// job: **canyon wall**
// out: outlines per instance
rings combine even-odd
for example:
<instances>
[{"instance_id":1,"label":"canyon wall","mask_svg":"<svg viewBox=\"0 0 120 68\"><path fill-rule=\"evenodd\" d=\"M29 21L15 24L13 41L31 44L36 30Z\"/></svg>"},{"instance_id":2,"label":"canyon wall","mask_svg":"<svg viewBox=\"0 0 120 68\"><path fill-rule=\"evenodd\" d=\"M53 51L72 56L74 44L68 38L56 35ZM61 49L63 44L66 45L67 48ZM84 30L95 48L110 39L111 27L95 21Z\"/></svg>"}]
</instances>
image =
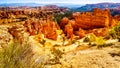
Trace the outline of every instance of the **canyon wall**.
<instances>
[{"instance_id":1,"label":"canyon wall","mask_svg":"<svg viewBox=\"0 0 120 68\"><path fill-rule=\"evenodd\" d=\"M98 36L103 36L107 35L109 31L108 32L109 28L110 28L116 25L117 25L117 20L118 22L118 17L117 17L113 18L111 14L110 15L110 10L108 9L100 9L96 8L92 11L94 12L77 12L73 13L73 18L71 19L69 19L65 17L62 19L60 24L61 28L65 31L64 32L68 37L69 38L74 36L72 35L76 35L80 37L81 38L85 36L85 35L89 33L93 33ZM116 18L117 18L116 20L115 18ZM104 35L103 33L104 31Z\"/></svg>"},{"instance_id":2,"label":"canyon wall","mask_svg":"<svg viewBox=\"0 0 120 68\"><path fill-rule=\"evenodd\" d=\"M87 29L100 28L107 27L111 25L112 17L109 10L108 9L104 10L103 10L96 8L96 10L95 8L93 12L82 12L78 15L76 14L75 13L73 17L76 22L76 23L80 28ZM75 17L75 15L76 15L76 16Z\"/></svg>"}]
</instances>

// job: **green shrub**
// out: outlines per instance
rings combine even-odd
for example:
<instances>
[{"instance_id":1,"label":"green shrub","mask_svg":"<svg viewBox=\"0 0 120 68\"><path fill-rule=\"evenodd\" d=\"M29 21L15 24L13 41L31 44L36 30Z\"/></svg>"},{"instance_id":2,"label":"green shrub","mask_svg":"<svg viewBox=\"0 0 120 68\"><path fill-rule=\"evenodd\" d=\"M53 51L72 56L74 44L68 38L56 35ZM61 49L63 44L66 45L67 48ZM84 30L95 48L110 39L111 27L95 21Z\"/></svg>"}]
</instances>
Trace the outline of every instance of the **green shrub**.
<instances>
[{"instance_id":1,"label":"green shrub","mask_svg":"<svg viewBox=\"0 0 120 68\"><path fill-rule=\"evenodd\" d=\"M2 49L1 48L0 55L0 68L39 68L43 65L35 63L35 59L33 59L34 53L32 53L32 51L29 45L27 44L25 44L23 45L16 41L14 41L14 42L10 44L6 47Z\"/></svg>"},{"instance_id":2,"label":"green shrub","mask_svg":"<svg viewBox=\"0 0 120 68\"><path fill-rule=\"evenodd\" d=\"M84 42L96 42L97 36L95 34L91 33L91 34L88 35L90 36L85 37L83 41Z\"/></svg>"},{"instance_id":3,"label":"green shrub","mask_svg":"<svg viewBox=\"0 0 120 68\"><path fill-rule=\"evenodd\" d=\"M51 55L52 55L54 56L47 61L49 62L46 62L46 65L50 65L61 64L60 59L62 58L63 52L58 49L57 49L53 47L51 50Z\"/></svg>"},{"instance_id":4,"label":"green shrub","mask_svg":"<svg viewBox=\"0 0 120 68\"><path fill-rule=\"evenodd\" d=\"M106 40L102 37L100 36L98 37L92 33L93 34L88 35L90 36L85 37L83 41L85 42L89 42L89 45L94 46L100 47L104 47L106 44Z\"/></svg>"},{"instance_id":5,"label":"green shrub","mask_svg":"<svg viewBox=\"0 0 120 68\"><path fill-rule=\"evenodd\" d=\"M85 37L83 41L84 42L89 42L90 41L89 37Z\"/></svg>"},{"instance_id":6,"label":"green shrub","mask_svg":"<svg viewBox=\"0 0 120 68\"><path fill-rule=\"evenodd\" d=\"M118 39L120 42L120 21L117 26L112 28L110 32L110 37L111 35L113 39Z\"/></svg>"},{"instance_id":7,"label":"green shrub","mask_svg":"<svg viewBox=\"0 0 120 68\"><path fill-rule=\"evenodd\" d=\"M115 44L112 43L106 43L108 44L105 43L103 44L97 45L98 49L99 48L110 46Z\"/></svg>"},{"instance_id":8,"label":"green shrub","mask_svg":"<svg viewBox=\"0 0 120 68\"><path fill-rule=\"evenodd\" d=\"M54 19L59 25L63 17L66 17L70 19L72 18L72 12L70 11L66 11L68 12L64 12L63 14L54 14Z\"/></svg>"}]
</instances>

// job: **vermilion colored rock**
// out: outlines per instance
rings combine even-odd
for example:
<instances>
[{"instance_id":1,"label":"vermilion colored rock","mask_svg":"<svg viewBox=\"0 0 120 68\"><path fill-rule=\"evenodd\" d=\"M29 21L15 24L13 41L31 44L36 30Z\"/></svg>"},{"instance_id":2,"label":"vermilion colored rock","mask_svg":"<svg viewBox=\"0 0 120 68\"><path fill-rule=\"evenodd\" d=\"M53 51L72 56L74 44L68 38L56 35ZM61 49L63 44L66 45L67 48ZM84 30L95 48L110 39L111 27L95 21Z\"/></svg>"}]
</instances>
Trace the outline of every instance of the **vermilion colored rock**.
<instances>
[{"instance_id":1,"label":"vermilion colored rock","mask_svg":"<svg viewBox=\"0 0 120 68\"><path fill-rule=\"evenodd\" d=\"M66 33L68 38L72 38L73 36L73 28L70 22L69 24L65 25L64 32L65 33Z\"/></svg>"},{"instance_id":2,"label":"vermilion colored rock","mask_svg":"<svg viewBox=\"0 0 120 68\"><path fill-rule=\"evenodd\" d=\"M59 29L60 29L60 28L57 23L52 21L48 20L45 22L37 21L29 20L25 22L24 25L26 29L30 34L31 35L42 34L40 33L44 34L45 37L51 39L56 40L57 38L56 30Z\"/></svg>"},{"instance_id":3,"label":"vermilion colored rock","mask_svg":"<svg viewBox=\"0 0 120 68\"><path fill-rule=\"evenodd\" d=\"M80 37L81 38L85 36L85 35L89 33L93 33L98 36L103 36L107 35L109 31L108 32L108 28L112 27L116 25L117 25L118 18L118 16L117 16L113 18L110 13L110 10L109 9L105 9L101 10L101 9L96 8L92 11L94 12L77 12L73 13L73 19L71 20L66 17L63 18L60 24L60 25L64 31L68 38L72 38L73 37L73 33L74 34ZM115 19L116 17L117 19Z\"/></svg>"}]
</instances>

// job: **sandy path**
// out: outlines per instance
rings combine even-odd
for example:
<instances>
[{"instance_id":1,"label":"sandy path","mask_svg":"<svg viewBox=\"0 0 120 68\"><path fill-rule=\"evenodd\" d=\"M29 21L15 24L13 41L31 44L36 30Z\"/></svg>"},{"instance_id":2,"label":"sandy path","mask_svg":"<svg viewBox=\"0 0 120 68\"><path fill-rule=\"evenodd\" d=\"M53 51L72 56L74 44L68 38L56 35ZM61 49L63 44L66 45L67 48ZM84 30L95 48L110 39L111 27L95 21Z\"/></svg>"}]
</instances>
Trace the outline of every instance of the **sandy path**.
<instances>
[{"instance_id":1,"label":"sandy path","mask_svg":"<svg viewBox=\"0 0 120 68\"><path fill-rule=\"evenodd\" d=\"M90 50L92 49L86 50L78 51L67 53L67 54L62 57L65 57L61 60L62 62L62 66L65 68L70 68L68 67L75 68L120 68L120 56L116 56L112 57L109 53L116 53L120 52L120 49L116 48L112 48L108 47L107 48L99 49L94 49Z\"/></svg>"}]
</instances>

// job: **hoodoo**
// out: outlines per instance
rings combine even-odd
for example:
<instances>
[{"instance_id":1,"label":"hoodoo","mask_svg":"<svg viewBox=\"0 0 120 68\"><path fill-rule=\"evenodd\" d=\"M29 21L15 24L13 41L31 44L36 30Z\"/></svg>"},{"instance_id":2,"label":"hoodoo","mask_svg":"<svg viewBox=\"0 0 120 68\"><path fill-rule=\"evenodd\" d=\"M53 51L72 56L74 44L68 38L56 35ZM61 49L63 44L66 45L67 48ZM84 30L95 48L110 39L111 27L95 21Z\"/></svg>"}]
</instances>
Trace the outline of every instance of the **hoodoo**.
<instances>
[{"instance_id":1,"label":"hoodoo","mask_svg":"<svg viewBox=\"0 0 120 68\"><path fill-rule=\"evenodd\" d=\"M94 33L96 35L100 36L104 36L108 33L105 33L108 32L108 28L111 27L112 27L118 23L114 22L116 21L112 16L110 13L110 10L108 9L100 9L96 8L92 11L94 12L77 12L73 13L72 18L72 20L67 18L68 17L64 17L61 21L60 25L62 29L63 29L67 36L68 35L69 35L68 38L72 37L73 35L74 34L80 37L81 38L85 36L85 34L90 33ZM104 33L106 34L102 34L102 32L103 30L107 31ZM69 28L70 26L68 26L68 24L71 25L71 29Z\"/></svg>"}]
</instances>

